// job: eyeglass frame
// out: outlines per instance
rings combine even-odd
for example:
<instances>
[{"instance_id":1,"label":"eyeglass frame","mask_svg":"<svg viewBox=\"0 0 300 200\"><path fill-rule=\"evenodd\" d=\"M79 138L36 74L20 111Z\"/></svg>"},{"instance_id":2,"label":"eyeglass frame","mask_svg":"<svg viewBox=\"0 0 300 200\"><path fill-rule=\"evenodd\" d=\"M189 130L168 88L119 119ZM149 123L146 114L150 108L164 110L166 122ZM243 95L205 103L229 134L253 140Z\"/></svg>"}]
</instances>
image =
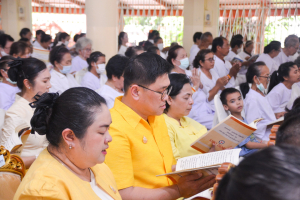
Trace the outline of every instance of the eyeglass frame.
<instances>
[{"instance_id":1,"label":"eyeglass frame","mask_svg":"<svg viewBox=\"0 0 300 200\"><path fill-rule=\"evenodd\" d=\"M268 81L270 81L271 76L258 76L260 77L267 78Z\"/></svg>"},{"instance_id":2,"label":"eyeglass frame","mask_svg":"<svg viewBox=\"0 0 300 200\"><path fill-rule=\"evenodd\" d=\"M171 86L167 88L162 92L155 91L144 86L141 85L137 85L140 87L156 93L161 94L161 100L163 100L166 96L170 96L168 95L170 94L172 90L172 86ZM165 92L166 90L167 92L166 93ZM164 92L165 94L165 95L164 96Z\"/></svg>"},{"instance_id":3,"label":"eyeglass frame","mask_svg":"<svg viewBox=\"0 0 300 200\"><path fill-rule=\"evenodd\" d=\"M211 63L215 61L215 59L213 58L208 58L210 59L205 59L205 61L207 61L211 62Z\"/></svg>"}]
</instances>

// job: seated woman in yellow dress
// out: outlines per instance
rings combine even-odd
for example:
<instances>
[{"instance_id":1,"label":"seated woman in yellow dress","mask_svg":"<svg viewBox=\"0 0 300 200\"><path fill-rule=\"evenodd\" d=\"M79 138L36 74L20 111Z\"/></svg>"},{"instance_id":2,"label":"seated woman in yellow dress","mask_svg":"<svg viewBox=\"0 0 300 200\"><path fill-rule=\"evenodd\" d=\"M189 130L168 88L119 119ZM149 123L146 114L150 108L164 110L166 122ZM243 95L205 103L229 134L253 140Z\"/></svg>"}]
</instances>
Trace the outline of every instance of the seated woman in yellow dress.
<instances>
[{"instance_id":1,"label":"seated woman in yellow dress","mask_svg":"<svg viewBox=\"0 0 300 200\"><path fill-rule=\"evenodd\" d=\"M164 113L165 120L168 128L168 132L170 137L172 148L175 159L177 159L188 156L189 156L201 153L189 146L198 138L207 132L207 128L196 121L188 117L186 117L192 109L193 101L192 96L193 92L190 80L185 74L169 74L170 84L172 88L166 103L166 107Z\"/></svg>"},{"instance_id":2,"label":"seated woman in yellow dress","mask_svg":"<svg viewBox=\"0 0 300 200\"><path fill-rule=\"evenodd\" d=\"M103 163L105 159L106 151L112 139L108 131L108 129L112 121L109 110L104 99L94 91L90 89L82 87L72 88L67 90L59 96L57 93L46 93L41 96L36 96L36 101L30 104L36 109L31 120L32 130L41 135L45 135L49 143L48 147L42 151L30 168L21 183L14 197L15 200L55 199L58 200L88 200L92 199L113 200L117 200L121 199L114 177L107 165Z\"/></svg>"}]
</instances>

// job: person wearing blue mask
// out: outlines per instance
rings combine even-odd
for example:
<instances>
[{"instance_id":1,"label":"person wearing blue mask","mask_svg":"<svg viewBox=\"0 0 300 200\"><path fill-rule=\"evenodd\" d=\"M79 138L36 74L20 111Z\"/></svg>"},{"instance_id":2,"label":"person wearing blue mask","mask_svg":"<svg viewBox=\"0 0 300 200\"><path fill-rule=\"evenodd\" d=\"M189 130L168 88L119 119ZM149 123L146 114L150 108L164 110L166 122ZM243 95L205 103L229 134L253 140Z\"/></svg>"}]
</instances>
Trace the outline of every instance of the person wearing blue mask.
<instances>
[{"instance_id":1,"label":"person wearing blue mask","mask_svg":"<svg viewBox=\"0 0 300 200\"><path fill-rule=\"evenodd\" d=\"M254 133L254 135L259 141L264 142L269 140L270 128L267 128L267 124L275 121L276 119L274 112L266 97L265 98L266 93L266 89L268 85L270 78L270 74L269 69L264 62L255 62L249 66L246 76L247 82L240 85L240 89L245 100L244 108L245 110L245 117L248 122L251 122L257 119L262 118L262 120L257 123L257 129Z\"/></svg>"},{"instance_id":2,"label":"person wearing blue mask","mask_svg":"<svg viewBox=\"0 0 300 200\"><path fill-rule=\"evenodd\" d=\"M50 63L55 67L51 70L51 78L50 83L51 81L52 88L50 88L50 92L63 92L70 88L74 87L78 87L80 86L72 74L68 73L71 71L72 65L72 59L71 55L69 51L66 47L62 46L56 46L51 50L49 58Z\"/></svg>"}]
</instances>

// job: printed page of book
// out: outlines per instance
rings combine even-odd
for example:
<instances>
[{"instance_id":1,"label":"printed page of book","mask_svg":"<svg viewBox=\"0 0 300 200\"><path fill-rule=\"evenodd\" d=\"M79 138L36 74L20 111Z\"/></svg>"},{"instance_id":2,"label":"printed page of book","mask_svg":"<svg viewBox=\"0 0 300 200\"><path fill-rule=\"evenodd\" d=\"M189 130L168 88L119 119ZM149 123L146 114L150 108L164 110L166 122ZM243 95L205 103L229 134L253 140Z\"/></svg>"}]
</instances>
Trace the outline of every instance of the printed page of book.
<instances>
[{"instance_id":1,"label":"printed page of book","mask_svg":"<svg viewBox=\"0 0 300 200\"><path fill-rule=\"evenodd\" d=\"M230 150L225 150L216 152L201 154L187 157L178 159L176 166L176 171L179 171L189 169L205 167L207 166L220 165L225 162L228 162L233 164L236 165L239 163L239 154L241 150L242 149L232 149Z\"/></svg>"},{"instance_id":2,"label":"printed page of book","mask_svg":"<svg viewBox=\"0 0 300 200\"><path fill-rule=\"evenodd\" d=\"M218 151L236 147L239 144L249 136L256 130L256 127L253 127L243 122L231 115L230 115L220 123L214 127L205 134L199 138L194 142L191 145L191 147L203 153L207 153L210 149L213 143L214 145L215 143L215 150Z\"/></svg>"},{"instance_id":3,"label":"printed page of book","mask_svg":"<svg viewBox=\"0 0 300 200\"><path fill-rule=\"evenodd\" d=\"M16 133L13 133L8 139L4 145L5 149L6 149L11 152L12 150L17 148L21 146L22 146L22 142L19 137L18 137Z\"/></svg>"}]
</instances>

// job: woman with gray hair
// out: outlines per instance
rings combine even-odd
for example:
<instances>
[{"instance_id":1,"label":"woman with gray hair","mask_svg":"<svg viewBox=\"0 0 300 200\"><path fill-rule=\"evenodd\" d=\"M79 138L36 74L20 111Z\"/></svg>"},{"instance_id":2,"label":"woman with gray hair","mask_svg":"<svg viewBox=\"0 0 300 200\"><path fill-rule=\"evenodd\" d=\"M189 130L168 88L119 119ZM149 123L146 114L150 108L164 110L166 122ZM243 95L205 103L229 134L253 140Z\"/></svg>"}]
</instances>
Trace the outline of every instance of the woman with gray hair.
<instances>
[{"instance_id":1,"label":"woman with gray hair","mask_svg":"<svg viewBox=\"0 0 300 200\"><path fill-rule=\"evenodd\" d=\"M81 80L84 75L87 71L88 64L87 61L87 57L88 59L92 51L92 41L89 39L85 37L82 37L77 40L75 47L79 55L73 58L72 61L72 67L70 73L74 74L76 73L75 77L79 84L80 82L81 84Z\"/></svg>"},{"instance_id":2,"label":"woman with gray hair","mask_svg":"<svg viewBox=\"0 0 300 200\"><path fill-rule=\"evenodd\" d=\"M284 48L282 48L280 52L274 59L278 64L278 66L282 64L290 61L290 57L294 56L296 53L299 47L299 40L298 36L294 35L290 35L285 39L284 44Z\"/></svg>"}]
</instances>

